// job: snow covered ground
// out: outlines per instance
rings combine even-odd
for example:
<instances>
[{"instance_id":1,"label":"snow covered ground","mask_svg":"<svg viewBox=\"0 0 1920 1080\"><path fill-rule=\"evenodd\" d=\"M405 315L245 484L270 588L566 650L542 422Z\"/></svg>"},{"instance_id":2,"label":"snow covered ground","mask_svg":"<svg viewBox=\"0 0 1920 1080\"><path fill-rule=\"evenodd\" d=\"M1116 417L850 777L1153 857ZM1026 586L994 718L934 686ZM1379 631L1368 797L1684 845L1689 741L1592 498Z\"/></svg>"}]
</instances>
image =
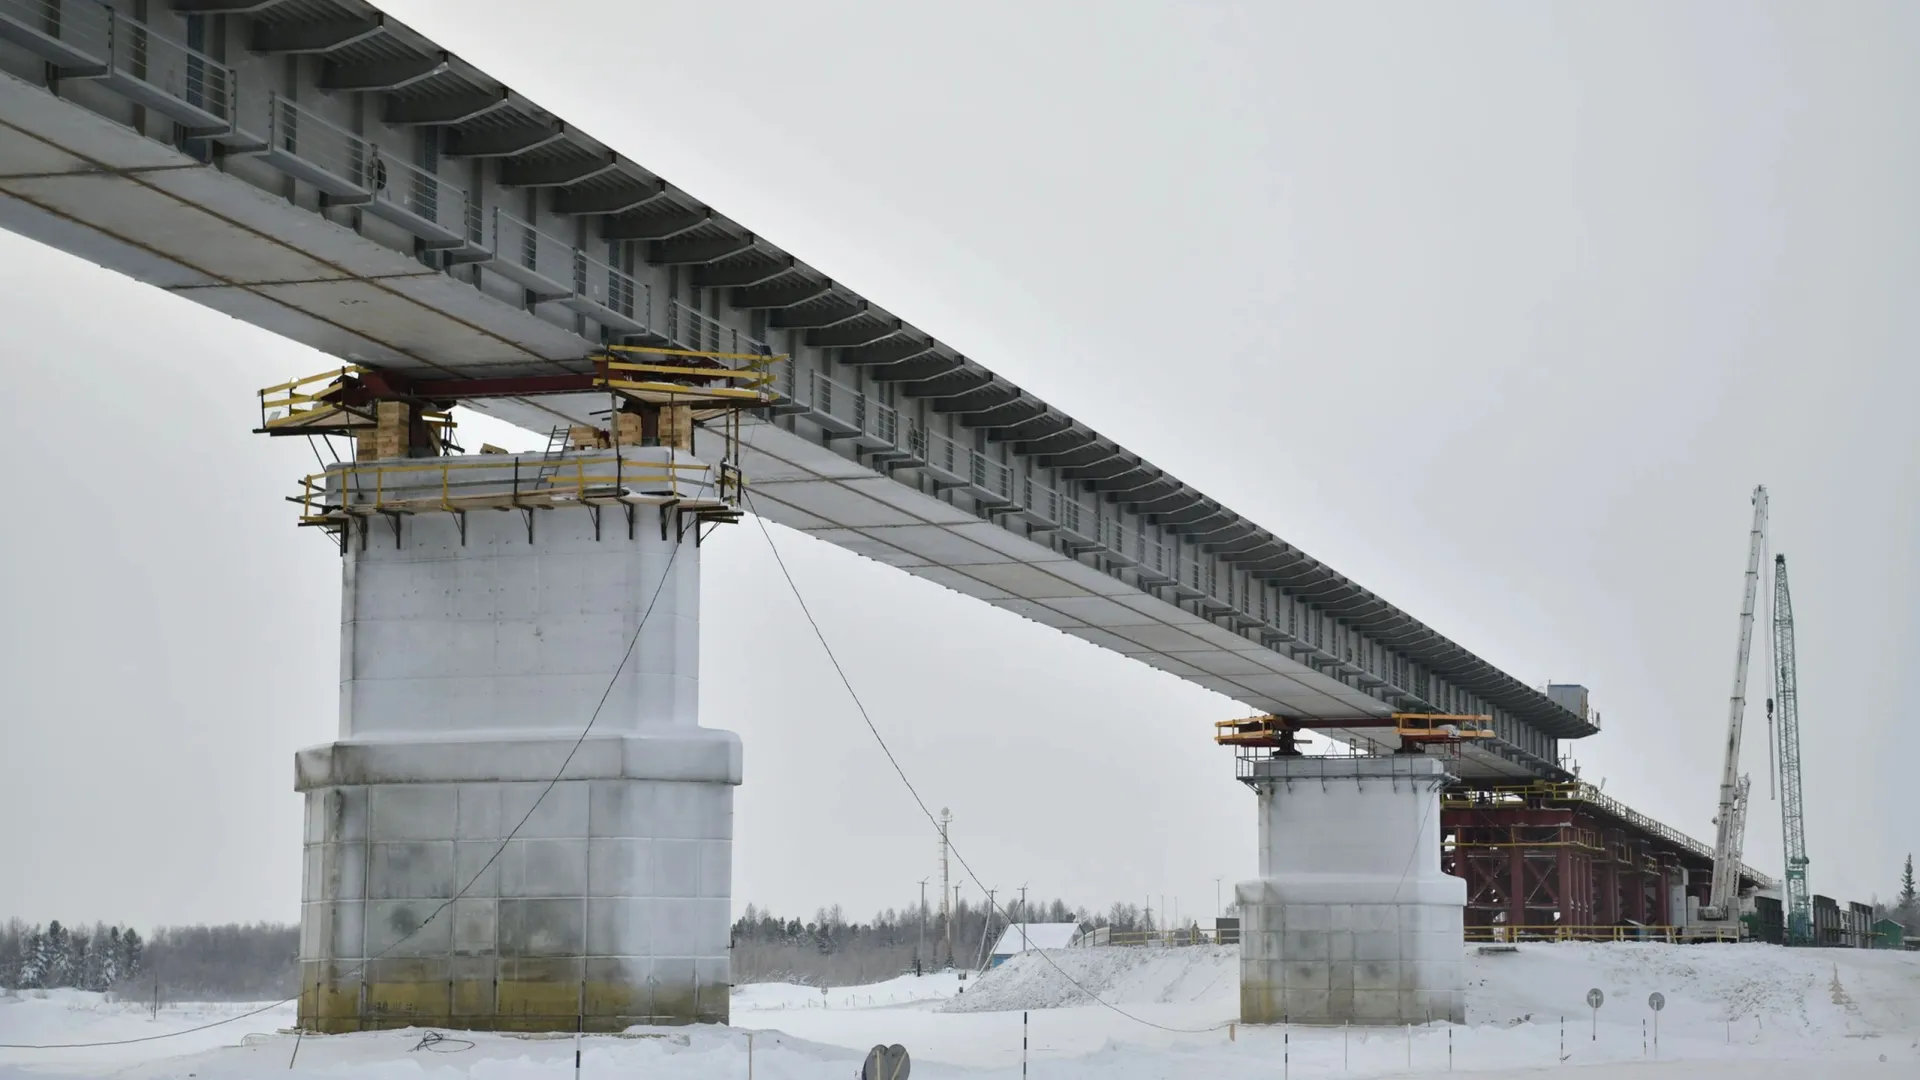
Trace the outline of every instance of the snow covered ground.
<instances>
[{"instance_id":1,"label":"snow covered ground","mask_svg":"<svg viewBox=\"0 0 1920 1080\"><path fill-rule=\"evenodd\" d=\"M585 1039L582 1075L690 1079L746 1076L750 1038L755 1080L845 1080L874 1043L904 1043L913 1053L915 1078L996 1080L1019 1076L1024 1010L1031 1076L1074 1079L1438 1076L1451 1071L1490 1077L1536 1076L1565 1067L1582 1080L1705 1078L1782 1080L1842 1074L1853 1080L1920 1077L1920 954L1739 946L1525 945L1516 953L1485 955L1469 949L1468 1024L1384 1029L1243 1028L1237 1025L1237 963L1233 949L1079 949L1019 957L977 980L946 973L829 990L778 984L743 986L734 992L732 1028L655 1029ZM477 1077L498 1080L564 1075L573 1065L573 1039L446 1034L446 1041L421 1047L422 1031L302 1039L279 1032L293 1020L290 1006L205 1031L125 1046L69 1050L0 1050L0 1080L72 1075L220 1080L272 1073L370 1078ZM102 1041L159 1035L247 1012L258 1005L172 1005L153 1018L144 1004L107 1002L92 993L0 996L0 1043ZM1656 1061L1647 994L1664 994ZM1590 986L1607 995L1596 1021L1584 1001ZM1102 997L1094 1004L1059 973L1056 964Z\"/></svg>"}]
</instances>

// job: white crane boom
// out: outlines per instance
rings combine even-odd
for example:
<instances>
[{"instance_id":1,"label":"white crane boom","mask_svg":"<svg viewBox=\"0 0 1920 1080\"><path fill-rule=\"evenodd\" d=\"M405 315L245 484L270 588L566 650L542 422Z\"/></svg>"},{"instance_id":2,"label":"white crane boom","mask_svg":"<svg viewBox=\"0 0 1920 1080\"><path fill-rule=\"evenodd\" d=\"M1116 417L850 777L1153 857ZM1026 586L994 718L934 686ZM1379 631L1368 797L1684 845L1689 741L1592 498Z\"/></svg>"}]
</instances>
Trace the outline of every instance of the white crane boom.
<instances>
[{"instance_id":1,"label":"white crane boom","mask_svg":"<svg viewBox=\"0 0 1920 1080\"><path fill-rule=\"evenodd\" d=\"M1738 646L1716 823L1717 828L1712 881L1708 904L1700 912L1701 918L1711 921L1732 921L1737 915L1737 896L1745 819L1745 782L1739 772L1744 706L1759 575L1767 523L1768 503L1765 486L1756 487L1753 497L1754 512L1739 629Z\"/></svg>"}]
</instances>

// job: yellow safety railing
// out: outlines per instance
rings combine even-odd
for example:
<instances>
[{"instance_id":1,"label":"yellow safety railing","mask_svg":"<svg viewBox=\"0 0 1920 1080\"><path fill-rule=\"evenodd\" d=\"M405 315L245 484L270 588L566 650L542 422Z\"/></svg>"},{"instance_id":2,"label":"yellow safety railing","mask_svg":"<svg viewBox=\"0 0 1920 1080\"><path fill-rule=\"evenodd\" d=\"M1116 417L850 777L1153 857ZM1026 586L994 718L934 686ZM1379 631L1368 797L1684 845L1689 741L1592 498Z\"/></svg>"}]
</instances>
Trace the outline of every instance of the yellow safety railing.
<instances>
[{"instance_id":1,"label":"yellow safety railing","mask_svg":"<svg viewBox=\"0 0 1920 1080\"><path fill-rule=\"evenodd\" d=\"M1213 740L1219 745L1266 747L1278 746L1286 729L1285 723L1272 715L1262 714L1256 716L1215 722L1216 733Z\"/></svg>"},{"instance_id":2,"label":"yellow safety railing","mask_svg":"<svg viewBox=\"0 0 1920 1080\"><path fill-rule=\"evenodd\" d=\"M1214 944L1218 943L1219 931L1195 927L1164 930L1132 931L1116 931L1107 935L1105 944L1112 946L1140 947L1145 946L1170 946L1179 947ZM1230 939L1236 932L1229 928L1226 933Z\"/></svg>"},{"instance_id":3,"label":"yellow safety railing","mask_svg":"<svg viewBox=\"0 0 1920 1080\"><path fill-rule=\"evenodd\" d=\"M1396 734L1406 741L1445 741L1494 738L1491 716L1472 714L1395 713L1391 718L1395 721Z\"/></svg>"},{"instance_id":4,"label":"yellow safety railing","mask_svg":"<svg viewBox=\"0 0 1920 1080\"><path fill-rule=\"evenodd\" d=\"M349 365L263 388L258 393L261 409L261 425L263 432L278 428L303 426L321 417L341 411L341 407L329 400L327 392L333 382L366 371L358 366ZM308 390L316 383L325 383L329 386L318 391ZM370 426L373 421L369 417L365 422Z\"/></svg>"},{"instance_id":5,"label":"yellow safety railing","mask_svg":"<svg viewBox=\"0 0 1920 1080\"><path fill-rule=\"evenodd\" d=\"M370 431L377 427L375 406L368 404L350 407L339 403L335 393L341 380L367 373L370 369L349 365L261 389L258 393L261 407L261 432L269 434L331 433L351 435L350 429ZM417 416L443 442L449 441L456 422L450 413L421 410ZM316 390L310 389L317 383L327 384Z\"/></svg>"},{"instance_id":6,"label":"yellow safety railing","mask_svg":"<svg viewBox=\"0 0 1920 1080\"><path fill-rule=\"evenodd\" d=\"M1579 926L1556 924L1473 927L1465 928L1465 941L1479 943L1494 943L1572 941L1656 941L1660 942L1703 941L1738 942L1739 930L1723 928L1694 929L1672 926Z\"/></svg>"},{"instance_id":7,"label":"yellow safety railing","mask_svg":"<svg viewBox=\"0 0 1920 1080\"><path fill-rule=\"evenodd\" d=\"M315 524L337 521L341 515L546 505L565 498L588 505L597 501L676 501L695 504L731 505L739 499L744 478L736 467L695 462L636 462L609 455L540 462L537 470L523 468L521 463L444 459L428 459L416 464L377 463L349 464L301 478L302 523ZM631 488L665 484L667 493L634 495ZM690 485L687 474L705 474L711 469L716 481Z\"/></svg>"},{"instance_id":8,"label":"yellow safety railing","mask_svg":"<svg viewBox=\"0 0 1920 1080\"><path fill-rule=\"evenodd\" d=\"M1443 837L1443 850L1490 848L1494 849L1574 847L1597 852L1606 851L1607 847L1592 830L1570 829L1571 838L1548 841L1533 840L1524 837L1514 838L1510 836L1491 840L1461 841ZM1529 826L1523 825L1512 828L1561 831L1562 826ZM1628 862L1632 860L1622 858L1615 861Z\"/></svg>"},{"instance_id":9,"label":"yellow safety railing","mask_svg":"<svg viewBox=\"0 0 1920 1080\"><path fill-rule=\"evenodd\" d=\"M1550 923L1537 925L1476 927L1465 927L1463 940L1470 943L1553 942L1566 941L1643 941L1656 942L1709 941L1738 942L1738 928L1688 928L1672 926L1593 925L1583 926ZM1158 931L1117 931L1106 934L1101 944L1114 947L1189 946L1222 944L1232 944L1238 939L1239 931L1232 928L1220 930L1192 927Z\"/></svg>"},{"instance_id":10,"label":"yellow safety railing","mask_svg":"<svg viewBox=\"0 0 1920 1080\"><path fill-rule=\"evenodd\" d=\"M649 400L660 398L675 402L708 401L751 405L771 401L770 389L774 382L773 365L789 358L784 354L739 353L644 346L608 346L599 366L604 370L598 381L608 389ZM698 384L645 377L651 375L698 381ZM704 385L714 380L722 380L726 385ZM654 358L647 360L624 359L637 356Z\"/></svg>"}]
</instances>

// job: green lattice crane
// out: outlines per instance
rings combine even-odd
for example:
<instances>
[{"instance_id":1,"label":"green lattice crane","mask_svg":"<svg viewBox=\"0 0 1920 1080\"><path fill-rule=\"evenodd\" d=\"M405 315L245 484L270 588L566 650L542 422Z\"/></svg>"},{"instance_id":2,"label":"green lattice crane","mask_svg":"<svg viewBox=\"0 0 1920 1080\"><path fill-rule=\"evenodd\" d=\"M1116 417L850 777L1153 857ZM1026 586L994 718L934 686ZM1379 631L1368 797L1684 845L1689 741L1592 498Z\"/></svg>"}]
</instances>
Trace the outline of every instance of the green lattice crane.
<instances>
[{"instance_id":1,"label":"green lattice crane","mask_svg":"<svg viewBox=\"0 0 1920 1080\"><path fill-rule=\"evenodd\" d=\"M1805 845L1793 619L1788 576L1784 555L1775 555L1773 630L1777 678L1779 771L1785 857L1787 939L1790 945L1812 944L1810 896L1807 878L1808 858ZM1774 702L1769 702L1769 712L1774 711Z\"/></svg>"}]
</instances>

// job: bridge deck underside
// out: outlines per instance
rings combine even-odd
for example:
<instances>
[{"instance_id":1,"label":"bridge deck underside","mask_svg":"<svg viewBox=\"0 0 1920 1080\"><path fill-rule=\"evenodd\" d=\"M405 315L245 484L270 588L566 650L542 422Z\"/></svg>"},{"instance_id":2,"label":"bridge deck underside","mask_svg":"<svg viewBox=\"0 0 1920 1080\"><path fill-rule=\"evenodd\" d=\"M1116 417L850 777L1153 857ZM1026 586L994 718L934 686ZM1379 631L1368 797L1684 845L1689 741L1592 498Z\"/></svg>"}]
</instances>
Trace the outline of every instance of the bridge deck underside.
<instances>
[{"instance_id":1,"label":"bridge deck underside","mask_svg":"<svg viewBox=\"0 0 1920 1080\"><path fill-rule=\"evenodd\" d=\"M343 359L425 377L486 377L580 371L594 343L348 230L19 80L0 74L0 225ZM756 510L777 521L1220 692L1252 708L1297 718L1352 745L1392 748L1397 740L1377 726L1392 709L1385 702L1122 577L1058 550L1040 533L1024 534L925 490L890 479L777 421L750 423L745 460ZM579 394L489 400L481 408L529 429L598 422L608 405L604 396ZM1538 776L1545 764L1475 747L1460 764L1466 775L1489 778ZM1341 718L1366 725L1343 729Z\"/></svg>"},{"instance_id":2,"label":"bridge deck underside","mask_svg":"<svg viewBox=\"0 0 1920 1080\"><path fill-rule=\"evenodd\" d=\"M1131 452L745 230L359 0L304 0L276 5L151 3L39 0L0 11L0 225L349 362L434 381L579 373L596 347L621 340L726 351L757 333L789 351L779 409L749 427L744 467L762 515L1363 748L1394 749L1390 712L1492 712L1502 737L1463 747L1448 770L1468 781L1569 777L1555 765L1556 740L1597 733L1598 714L1569 710ZM606 397L558 394L470 403L531 431L604 420ZM1704 846L1615 806L1649 833L1697 859ZM312 374L298 368L263 372L263 381Z\"/></svg>"},{"instance_id":3,"label":"bridge deck underside","mask_svg":"<svg viewBox=\"0 0 1920 1080\"><path fill-rule=\"evenodd\" d=\"M752 505L768 518L1208 688L1261 711L1303 719L1311 728L1350 745L1385 751L1398 748L1386 704L1257 641L1153 594L1116 575L887 479L804 440L785 438L777 425L761 423L747 431L746 471L752 478ZM1458 774L1478 778L1538 776L1538 767L1471 745L1450 766Z\"/></svg>"}]
</instances>

